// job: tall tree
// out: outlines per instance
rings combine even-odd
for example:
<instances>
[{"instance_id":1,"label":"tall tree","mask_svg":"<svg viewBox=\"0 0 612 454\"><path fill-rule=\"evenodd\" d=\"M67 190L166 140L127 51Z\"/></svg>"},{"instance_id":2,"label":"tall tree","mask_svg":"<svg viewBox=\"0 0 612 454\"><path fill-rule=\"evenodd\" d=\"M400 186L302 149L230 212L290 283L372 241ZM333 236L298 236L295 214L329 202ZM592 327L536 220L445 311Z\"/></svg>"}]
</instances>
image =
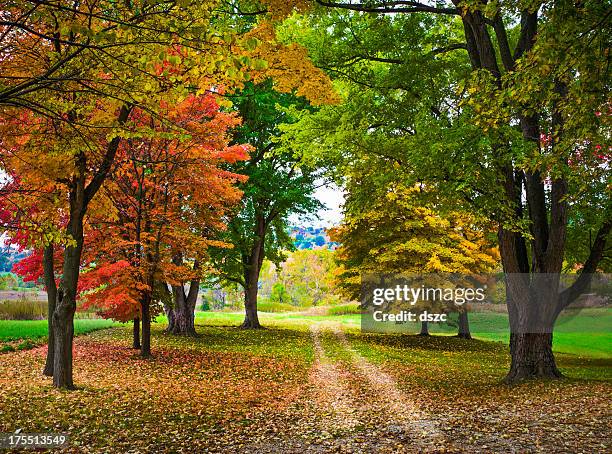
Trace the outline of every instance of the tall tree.
<instances>
[{"instance_id":1,"label":"tall tree","mask_svg":"<svg viewBox=\"0 0 612 454\"><path fill-rule=\"evenodd\" d=\"M270 80L259 85L249 84L240 92L231 98L243 122L236 132L234 140L240 143L249 143L254 147L249 160L238 164L234 170L247 176L248 180L240 185L244 195L242 205L230 221L227 232L222 238L235 247L216 250L214 264L220 271L223 279L237 283L244 289L245 315L243 328L260 328L257 310L258 285L261 268L265 258L277 263L282 260L284 250L291 248L291 240L288 234L288 217L292 214L306 214L315 211L320 204L313 197L317 175L301 163L300 156L279 147L276 138L280 133L279 125L293 121L287 109L294 105L304 108L307 103L290 94L277 93L274 89Z\"/></svg>"},{"instance_id":2,"label":"tall tree","mask_svg":"<svg viewBox=\"0 0 612 454\"><path fill-rule=\"evenodd\" d=\"M323 50L312 58L347 84L374 92L377 99L362 117L375 133L389 116L380 112L401 105L400 121L391 121L395 128L387 128L387 135L402 143L404 152L401 161L418 172L420 178L435 182L438 188L453 191L472 212L483 214L497 223L501 258L507 278L507 302L511 327L510 352L513 360L506 381L511 382L534 377L560 377L551 348L554 323L559 313L586 289L602 258L612 227L610 187L604 184L606 169L594 152L598 146L606 150L610 124L609 104L609 29L612 11L605 1L539 1L499 2L453 0L433 4L421 2L365 1L316 1L327 13L318 23L317 34L295 33L294 38ZM567 249L568 224L573 208L587 198L599 208L590 245L582 250L580 275L571 288L561 291L558 278ZM599 188L596 195L588 188Z\"/></svg>"},{"instance_id":3,"label":"tall tree","mask_svg":"<svg viewBox=\"0 0 612 454\"><path fill-rule=\"evenodd\" d=\"M38 203L40 199L50 198L61 210L58 224L33 219L38 236L32 238L36 247L56 241L53 232L61 231L62 260L55 307L51 314L54 345L49 351L54 357L53 381L56 387L72 388L72 355L73 321L84 241L84 225L95 198L113 166L121 141L129 134L144 135L150 134L146 127L130 131L132 109L137 106L155 116L160 107L160 97L172 102L180 101L189 93L202 93L212 86L230 88L245 75L238 70L244 65L229 58L232 52L240 52L240 45L231 47L210 24L212 3L204 2L145 2L141 5L129 2L121 6L113 2L77 2L68 8L59 3L15 2L2 15L14 18L0 25L10 45L1 61L2 73L11 79L2 87L1 120L3 170L21 185L21 192L5 191L4 196L22 199L9 201L17 207L13 215L23 218L33 213L32 207L49 207ZM23 73L23 68L30 68L41 77ZM27 21L26 25L13 24L15 18ZM65 62L70 67L59 76ZM48 219L56 220L53 210Z\"/></svg>"}]
</instances>

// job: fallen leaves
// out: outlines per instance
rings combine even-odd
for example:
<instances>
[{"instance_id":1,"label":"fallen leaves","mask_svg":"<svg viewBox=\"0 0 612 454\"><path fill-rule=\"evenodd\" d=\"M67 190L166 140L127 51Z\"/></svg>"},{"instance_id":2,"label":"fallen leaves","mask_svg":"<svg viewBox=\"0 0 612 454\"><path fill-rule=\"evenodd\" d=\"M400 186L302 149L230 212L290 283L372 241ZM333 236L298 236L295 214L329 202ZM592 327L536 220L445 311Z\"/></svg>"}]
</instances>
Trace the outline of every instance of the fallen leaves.
<instances>
[{"instance_id":1,"label":"fallen leaves","mask_svg":"<svg viewBox=\"0 0 612 454\"><path fill-rule=\"evenodd\" d=\"M144 360L128 347L130 332L127 328L110 329L75 339L75 381L80 388L73 392L57 391L41 373L46 348L7 353L0 358L0 431L68 432L72 440L67 452L414 452L426 451L447 452L602 452L609 449L610 397L609 362L559 355L560 368L584 379L529 383L511 387L500 384L507 366L506 347L493 343L438 337L427 339L411 336L384 336L335 333L326 329L313 338L306 330L269 329L255 332L226 327L198 327L201 335L196 339L163 335L159 326L154 329L154 360Z\"/></svg>"}]
</instances>

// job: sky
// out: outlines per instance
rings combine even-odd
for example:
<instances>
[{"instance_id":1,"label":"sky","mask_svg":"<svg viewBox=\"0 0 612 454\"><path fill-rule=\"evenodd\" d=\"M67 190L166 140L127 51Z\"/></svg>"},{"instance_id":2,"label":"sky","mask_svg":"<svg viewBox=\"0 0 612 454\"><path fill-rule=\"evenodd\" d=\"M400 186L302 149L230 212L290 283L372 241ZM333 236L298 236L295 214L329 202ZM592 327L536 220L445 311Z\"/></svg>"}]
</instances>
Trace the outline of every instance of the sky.
<instances>
[{"instance_id":1,"label":"sky","mask_svg":"<svg viewBox=\"0 0 612 454\"><path fill-rule=\"evenodd\" d=\"M290 216L289 220L291 225L298 225L304 227L312 226L315 227L323 227L327 228L339 224L342 218L342 205L344 197L343 191L335 185L330 183L319 187L313 195L326 207L313 214L312 219L301 219L297 216Z\"/></svg>"}]
</instances>

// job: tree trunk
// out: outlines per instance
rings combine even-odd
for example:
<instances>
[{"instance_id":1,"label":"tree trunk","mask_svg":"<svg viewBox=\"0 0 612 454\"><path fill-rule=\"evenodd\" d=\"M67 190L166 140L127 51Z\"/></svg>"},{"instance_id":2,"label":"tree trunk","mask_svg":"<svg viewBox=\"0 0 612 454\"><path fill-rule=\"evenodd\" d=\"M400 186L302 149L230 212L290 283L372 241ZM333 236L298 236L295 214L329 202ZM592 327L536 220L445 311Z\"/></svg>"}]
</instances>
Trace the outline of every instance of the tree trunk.
<instances>
[{"instance_id":1,"label":"tree trunk","mask_svg":"<svg viewBox=\"0 0 612 454\"><path fill-rule=\"evenodd\" d=\"M141 351L141 356L144 358L151 358L151 323L150 306L151 298L149 293L145 293L141 299L142 334Z\"/></svg>"},{"instance_id":2,"label":"tree trunk","mask_svg":"<svg viewBox=\"0 0 612 454\"><path fill-rule=\"evenodd\" d=\"M53 383L55 387L69 389L74 389L72 373L73 339L74 331L73 321L76 308L76 304L74 293L71 294L70 289L66 288L61 284L57 294L57 300L52 322L54 334L54 338Z\"/></svg>"},{"instance_id":3,"label":"tree trunk","mask_svg":"<svg viewBox=\"0 0 612 454\"><path fill-rule=\"evenodd\" d=\"M244 278L245 284L244 288L245 294L245 318L241 328L250 329L260 329L263 327L259 324L257 309L258 285L260 273L265 254L265 238L267 225L266 220L262 215L257 215L256 220L255 240L249 256L244 259Z\"/></svg>"},{"instance_id":4,"label":"tree trunk","mask_svg":"<svg viewBox=\"0 0 612 454\"><path fill-rule=\"evenodd\" d=\"M162 294L162 299L164 311L168 321L168 326L165 332L172 333L174 329L175 322L173 306L170 301L173 296L172 292L168 290L168 285L164 282L162 282L160 287Z\"/></svg>"},{"instance_id":5,"label":"tree trunk","mask_svg":"<svg viewBox=\"0 0 612 454\"><path fill-rule=\"evenodd\" d=\"M84 211L82 205L83 192L76 191L76 194L71 194L71 211L69 225L67 231L76 243L66 247L64 251L64 260L60 285L57 291L56 305L54 310L52 324L54 340L53 383L56 388L74 389L72 369L74 327L73 323L76 306L77 287L80 268L80 262L83 243L83 219Z\"/></svg>"},{"instance_id":6,"label":"tree trunk","mask_svg":"<svg viewBox=\"0 0 612 454\"><path fill-rule=\"evenodd\" d=\"M133 320L133 344L132 348L135 349L139 349L141 348L140 335L140 318L136 316Z\"/></svg>"},{"instance_id":7,"label":"tree trunk","mask_svg":"<svg viewBox=\"0 0 612 454\"><path fill-rule=\"evenodd\" d=\"M512 360L510 370L505 379L506 383L513 383L528 379L541 378L548 378L552 379L561 378L562 376L556 365L552 349L553 334L551 333L513 333L511 345Z\"/></svg>"},{"instance_id":8,"label":"tree trunk","mask_svg":"<svg viewBox=\"0 0 612 454\"><path fill-rule=\"evenodd\" d=\"M54 265L54 248L52 243L44 247L43 260L44 280L47 293L48 312L47 316L48 322L48 346L45 366L43 372L44 375L49 376L53 376L54 361L55 341L53 326L53 315L55 311L57 292L57 288L55 280Z\"/></svg>"},{"instance_id":9,"label":"tree trunk","mask_svg":"<svg viewBox=\"0 0 612 454\"><path fill-rule=\"evenodd\" d=\"M465 339L472 339L471 335L469 325L468 313L466 309L459 312L458 323L458 337Z\"/></svg>"},{"instance_id":10,"label":"tree trunk","mask_svg":"<svg viewBox=\"0 0 612 454\"><path fill-rule=\"evenodd\" d=\"M166 332L171 333L173 333L175 325L175 313L173 307L168 304L164 304L164 310L168 320L168 326L166 330Z\"/></svg>"},{"instance_id":11,"label":"tree trunk","mask_svg":"<svg viewBox=\"0 0 612 454\"><path fill-rule=\"evenodd\" d=\"M421 329L419 335L420 336L430 336L429 330L428 327L428 322L426 321L422 321L421 324Z\"/></svg>"},{"instance_id":12,"label":"tree trunk","mask_svg":"<svg viewBox=\"0 0 612 454\"><path fill-rule=\"evenodd\" d=\"M168 327L168 331L174 334L179 335L196 336L195 325L195 309L199 288L199 280L192 280L190 284L189 292L185 294L184 285L172 286L174 301L174 308L171 310L172 314L172 325Z\"/></svg>"},{"instance_id":13,"label":"tree trunk","mask_svg":"<svg viewBox=\"0 0 612 454\"><path fill-rule=\"evenodd\" d=\"M245 318L241 328L250 329L261 329L262 327L258 319L257 302L257 295L258 291L257 282L256 280L255 283L249 282L245 291Z\"/></svg>"}]
</instances>

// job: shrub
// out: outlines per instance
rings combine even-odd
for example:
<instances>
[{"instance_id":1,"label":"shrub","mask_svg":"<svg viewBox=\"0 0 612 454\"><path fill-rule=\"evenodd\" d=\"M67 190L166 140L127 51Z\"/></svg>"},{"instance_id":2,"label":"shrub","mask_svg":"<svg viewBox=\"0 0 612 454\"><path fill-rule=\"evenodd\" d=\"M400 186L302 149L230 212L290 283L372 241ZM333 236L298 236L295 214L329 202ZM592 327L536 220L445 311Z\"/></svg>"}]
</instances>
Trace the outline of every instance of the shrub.
<instances>
[{"instance_id":1,"label":"shrub","mask_svg":"<svg viewBox=\"0 0 612 454\"><path fill-rule=\"evenodd\" d=\"M32 341L28 339L29 340L25 340L17 345L17 350L28 350L33 348L36 347L36 344L32 342Z\"/></svg>"},{"instance_id":2,"label":"shrub","mask_svg":"<svg viewBox=\"0 0 612 454\"><path fill-rule=\"evenodd\" d=\"M340 315L357 314L361 314L362 312L361 308L359 303L350 303L346 304L340 305L330 307L327 312L327 315L333 316Z\"/></svg>"},{"instance_id":3,"label":"shrub","mask_svg":"<svg viewBox=\"0 0 612 454\"><path fill-rule=\"evenodd\" d=\"M8 344L5 344L0 347L0 353L4 353L11 352L15 351L15 349L12 345Z\"/></svg>"},{"instance_id":4,"label":"shrub","mask_svg":"<svg viewBox=\"0 0 612 454\"><path fill-rule=\"evenodd\" d=\"M33 301L22 298L17 300L6 300L0 303L0 319L7 320L36 320L45 319L47 316L47 302L43 301Z\"/></svg>"},{"instance_id":5,"label":"shrub","mask_svg":"<svg viewBox=\"0 0 612 454\"><path fill-rule=\"evenodd\" d=\"M262 302L258 302L258 311L265 312L272 312L276 313L281 312L289 312L299 310L301 309L289 304L276 302L264 301L260 301Z\"/></svg>"}]
</instances>

